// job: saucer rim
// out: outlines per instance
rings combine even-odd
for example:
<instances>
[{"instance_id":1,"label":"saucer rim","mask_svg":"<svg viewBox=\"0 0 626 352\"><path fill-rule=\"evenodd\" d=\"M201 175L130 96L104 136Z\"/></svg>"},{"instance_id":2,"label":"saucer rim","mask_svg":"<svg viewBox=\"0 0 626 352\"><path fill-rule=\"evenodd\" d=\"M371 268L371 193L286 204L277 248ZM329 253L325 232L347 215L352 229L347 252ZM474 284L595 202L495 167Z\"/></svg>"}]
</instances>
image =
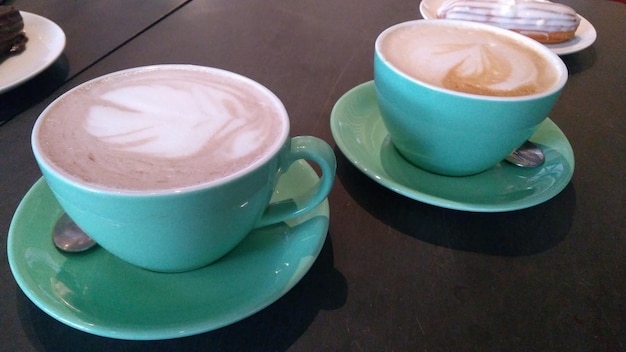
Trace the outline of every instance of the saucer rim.
<instances>
[{"instance_id":1,"label":"saucer rim","mask_svg":"<svg viewBox=\"0 0 626 352\"><path fill-rule=\"evenodd\" d=\"M581 40L576 42L571 41L555 44L543 44L547 47L554 53L560 56L572 54L584 50L593 44L597 38L597 32L593 24L581 15L577 14L581 21L575 33ZM430 7L428 3L432 2L432 0L421 0L419 7L419 14L426 20L434 20L437 18L433 15L441 4L433 4L432 9ZM442 2L446 0L441 0Z\"/></svg>"},{"instance_id":2,"label":"saucer rim","mask_svg":"<svg viewBox=\"0 0 626 352\"><path fill-rule=\"evenodd\" d=\"M78 330L99 336L118 339L137 340L158 340L191 336L215 330L235 323L251 316L271 305L290 291L306 275L317 259L325 242L328 233L330 212L328 197L311 211L297 218L286 221L292 227L302 224L314 217L324 219L318 226L316 222L313 232L307 232L307 245L302 245L294 240L289 241L289 246L275 250L283 260L289 255L290 250L297 248L303 253L297 256L293 254L292 261L300 260L297 270L290 276L271 288L257 288L257 299L247 303L244 307L232 306L229 311L218 311L218 317L208 316L203 321L177 324L167 323L157 323L147 327L141 326L131 328L119 324L114 321L107 321L107 317L92 317L101 322L98 326L69 313L70 307L55 306L63 300L59 296L49 297L50 293L39 287L40 277L29 272L23 252L32 247L22 244L20 249L18 238L26 234L17 232L20 227L45 227L40 229L36 244L48 253L53 252L57 257L53 264L47 263L49 267L82 256L97 255L100 260L104 257L115 258L101 248L94 248L101 253L64 254L55 249L51 240L47 244L45 238L55 220L39 219L38 223L49 222L44 225L22 224L29 218L29 214L45 212L51 218L63 212L57 201L53 198L48 203L40 204L39 200L49 188L44 178L40 177L31 187L18 206L10 225L7 241L7 251L10 269L19 287L36 306L56 320ZM205 279L210 279L210 266L181 274L160 273L145 271L118 260L120 265L130 270L143 271L152 278L159 276L163 283L173 283L182 274L202 275L205 269ZM298 180L302 183L319 180L319 176L307 162L299 159L286 173L301 176ZM295 181L290 181L290 185L274 194L280 199L291 194ZM236 249L222 259L227 259Z\"/></svg>"},{"instance_id":3,"label":"saucer rim","mask_svg":"<svg viewBox=\"0 0 626 352\"><path fill-rule=\"evenodd\" d=\"M384 175L374 170L375 166L383 169L381 162L369 162L372 158L363 159L359 157L359 153L349 146L345 139L353 136L344 136L340 123L346 119L341 110L346 111L344 106L351 99L363 94L371 94L375 89L374 80L358 84L339 98L331 112L331 131L336 144L353 166L379 184L394 192L411 199L435 206L455 210L474 212L503 212L520 210L534 206L550 200L562 191L570 182L574 172L575 160L572 148L567 138L554 122L547 117L542 127L546 122L552 124L555 130L559 135L562 145L567 151L567 155L560 154L566 158L570 165L570 170L560 178L560 182L548 188L541 193L543 196L534 196L512 201L505 204L501 202L489 204L465 202L432 195L409 187L393 179L393 177L383 170ZM434 174L416 167L406 162L408 166L426 174L434 176L443 181L449 177ZM367 132L375 131L377 124L372 123L368 124L364 123ZM517 170L521 173L532 169L515 167L511 166L508 170ZM375 111L377 121L381 121L380 113ZM380 143L380 148L386 142L384 137ZM379 128L386 129L381 122ZM377 106L377 102L373 102L371 106ZM370 135L374 133L364 133Z\"/></svg>"}]
</instances>

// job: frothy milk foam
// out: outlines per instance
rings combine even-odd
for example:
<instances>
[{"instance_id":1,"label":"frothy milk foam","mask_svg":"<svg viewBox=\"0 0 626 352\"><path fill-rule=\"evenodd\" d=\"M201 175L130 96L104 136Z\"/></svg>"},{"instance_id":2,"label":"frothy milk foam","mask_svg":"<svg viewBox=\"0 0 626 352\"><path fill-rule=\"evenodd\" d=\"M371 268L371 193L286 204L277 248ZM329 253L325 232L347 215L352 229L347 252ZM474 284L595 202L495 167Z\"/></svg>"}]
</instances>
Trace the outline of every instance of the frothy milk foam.
<instances>
[{"instance_id":1,"label":"frothy milk foam","mask_svg":"<svg viewBox=\"0 0 626 352\"><path fill-rule=\"evenodd\" d=\"M271 93L249 81L224 75L222 71L214 70L167 68L160 68L131 71L93 82L78 88L49 107L41 124L38 139L46 158L59 169L84 181L102 188L134 191L176 189L219 180L248 167L279 148L288 125L282 105Z\"/></svg>"},{"instance_id":2,"label":"frothy milk foam","mask_svg":"<svg viewBox=\"0 0 626 352\"><path fill-rule=\"evenodd\" d=\"M549 60L528 46L502 35L491 32L462 27L454 28L431 25L427 26L401 26L386 34L381 40L379 50L385 59L398 69L409 76L427 83L452 90L473 94L496 96L519 96L540 93L555 85L557 81L557 74Z\"/></svg>"}]
</instances>

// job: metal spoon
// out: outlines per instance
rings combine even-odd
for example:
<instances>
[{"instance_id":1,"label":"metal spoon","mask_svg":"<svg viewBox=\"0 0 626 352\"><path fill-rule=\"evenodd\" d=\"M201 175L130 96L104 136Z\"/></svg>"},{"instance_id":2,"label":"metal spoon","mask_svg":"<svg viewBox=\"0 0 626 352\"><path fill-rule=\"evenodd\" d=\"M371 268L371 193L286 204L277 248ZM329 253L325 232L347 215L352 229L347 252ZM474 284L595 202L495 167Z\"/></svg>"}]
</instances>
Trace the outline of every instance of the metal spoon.
<instances>
[{"instance_id":1,"label":"metal spoon","mask_svg":"<svg viewBox=\"0 0 626 352\"><path fill-rule=\"evenodd\" d=\"M53 242L58 249L68 252L82 252L96 245L96 242L86 234L64 213L59 219L55 225L52 234Z\"/></svg>"},{"instance_id":2,"label":"metal spoon","mask_svg":"<svg viewBox=\"0 0 626 352\"><path fill-rule=\"evenodd\" d=\"M539 166L543 164L545 159L544 155L541 149L536 145L530 141L526 141L523 145L518 148L506 157L505 160L517 166L528 168L531 168Z\"/></svg>"}]
</instances>

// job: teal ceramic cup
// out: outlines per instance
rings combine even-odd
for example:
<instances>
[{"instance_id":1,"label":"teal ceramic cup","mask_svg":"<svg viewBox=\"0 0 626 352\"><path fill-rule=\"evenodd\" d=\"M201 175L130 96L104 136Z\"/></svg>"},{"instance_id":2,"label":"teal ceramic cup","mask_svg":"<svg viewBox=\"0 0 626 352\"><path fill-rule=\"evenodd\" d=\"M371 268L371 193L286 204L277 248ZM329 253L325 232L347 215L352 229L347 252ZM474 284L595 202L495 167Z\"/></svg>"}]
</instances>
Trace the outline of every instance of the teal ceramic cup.
<instances>
[{"instance_id":1,"label":"teal ceramic cup","mask_svg":"<svg viewBox=\"0 0 626 352\"><path fill-rule=\"evenodd\" d=\"M325 200L333 185L336 166L335 156L330 146L321 139L311 136L288 137L289 123L287 114L279 100L268 91L269 99L279 105L280 120L277 147L270 149L260 161L233 176L181 189L158 191L126 191L101 189L68 174L52 163L42 150L45 141L38 137L42 124L51 112L50 106L42 113L35 124L32 135L32 146L35 158L52 192L70 218L103 248L125 261L145 269L162 272L178 272L191 270L205 266L225 255L240 243L252 229L281 222L301 215L312 209ZM319 184L311 189L302 189L299 197L269 204L280 177L288 168L300 160L308 160L317 164L321 173ZM74 89L58 99L72 99ZM231 78L247 80L233 73Z\"/></svg>"},{"instance_id":2,"label":"teal ceramic cup","mask_svg":"<svg viewBox=\"0 0 626 352\"><path fill-rule=\"evenodd\" d=\"M402 156L415 166L434 173L451 176L464 176L479 173L493 167L532 135L540 123L548 116L567 80L567 69L561 59L547 48L531 39L510 31L478 23L444 20L416 20L395 25L382 32L376 40L374 63L374 79L380 112L393 144ZM521 96L492 96L461 92L445 88L409 74L390 61L383 42L394 32L410 27L416 30L412 34L401 38L407 45L425 28L433 28L440 33L451 29L470 30L496 34L532 50L545 60L556 77L553 84L540 92ZM474 51L466 60L481 60L482 56ZM424 71L433 70L427 64L417 68ZM439 45L435 39L430 45Z\"/></svg>"}]
</instances>

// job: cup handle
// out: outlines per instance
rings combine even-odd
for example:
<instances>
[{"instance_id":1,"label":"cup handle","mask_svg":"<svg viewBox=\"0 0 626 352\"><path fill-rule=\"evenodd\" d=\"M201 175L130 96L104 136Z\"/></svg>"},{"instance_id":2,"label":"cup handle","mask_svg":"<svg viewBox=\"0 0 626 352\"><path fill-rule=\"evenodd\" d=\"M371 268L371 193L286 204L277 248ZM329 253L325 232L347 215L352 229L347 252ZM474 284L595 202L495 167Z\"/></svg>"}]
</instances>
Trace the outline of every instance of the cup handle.
<instances>
[{"instance_id":1,"label":"cup handle","mask_svg":"<svg viewBox=\"0 0 626 352\"><path fill-rule=\"evenodd\" d=\"M318 165L321 171L322 175L316 186L309 190L292 198L271 203L269 203L256 227L260 227L281 222L305 213L311 210L321 203L328 195L334 182L336 167L336 159L332 148L324 141L316 137L310 136L299 136L291 138L289 150L281 161L280 168L284 173L296 161L301 159L313 161Z\"/></svg>"}]
</instances>

